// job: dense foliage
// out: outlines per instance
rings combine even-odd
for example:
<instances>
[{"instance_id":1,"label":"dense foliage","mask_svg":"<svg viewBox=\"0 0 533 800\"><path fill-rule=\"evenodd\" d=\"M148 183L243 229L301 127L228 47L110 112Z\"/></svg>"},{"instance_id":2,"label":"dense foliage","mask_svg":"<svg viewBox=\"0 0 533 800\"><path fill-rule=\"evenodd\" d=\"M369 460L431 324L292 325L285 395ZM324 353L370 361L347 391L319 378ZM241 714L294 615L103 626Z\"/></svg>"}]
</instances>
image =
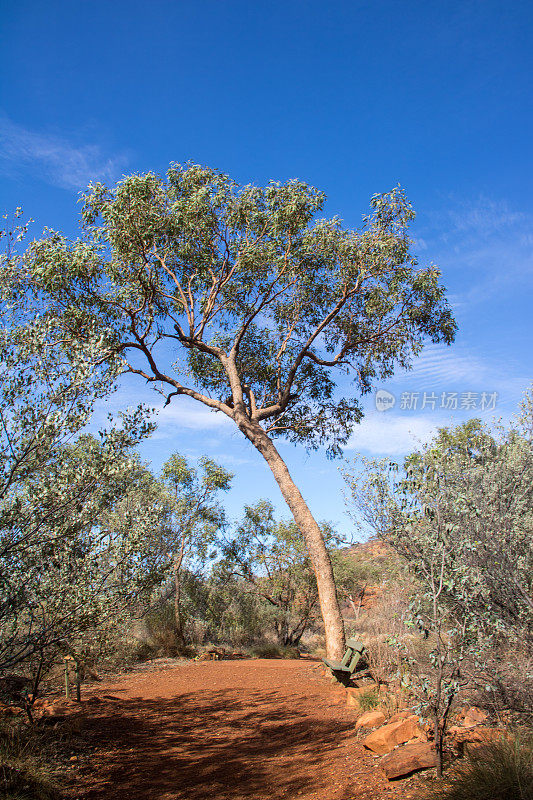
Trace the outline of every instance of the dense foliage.
<instances>
[{"instance_id":1,"label":"dense foliage","mask_svg":"<svg viewBox=\"0 0 533 800\"><path fill-rule=\"evenodd\" d=\"M24 238L24 227L4 232L7 247L0 264L0 670L37 656L42 659L57 647L71 647L79 634L116 611L116 587L132 592L120 579L120 566L139 548L143 531L151 525L150 509L137 509L137 516L119 531L105 525L104 516L118 500L134 489L140 468L131 448L153 429L141 408L124 415L95 438L84 433L97 401L111 393L118 366L111 362L102 363L101 338L87 335L82 343L67 346L53 318L40 311L39 298L25 291L26 273L16 250L16 240Z\"/></svg>"},{"instance_id":2,"label":"dense foliage","mask_svg":"<svg viewBox=\"0 0 533 800\"><path fill-rule=\"evenodd\" d=\"M533 646L533 523L533 415L532 394L527 393L517 422L493 435L475 419L453 429L442 429L429 445L408 457L402 466L389 462L364 462L364 469L347 477L358 515L403 558L417 581L408 621L429 639L431 671L417 674L415 663L410 663L411 684L424 698L435 719L437 748L441 748L451 706L456 693L482 674L488 648L507 642L531 653Z\"/></svg>"}]
</instances>

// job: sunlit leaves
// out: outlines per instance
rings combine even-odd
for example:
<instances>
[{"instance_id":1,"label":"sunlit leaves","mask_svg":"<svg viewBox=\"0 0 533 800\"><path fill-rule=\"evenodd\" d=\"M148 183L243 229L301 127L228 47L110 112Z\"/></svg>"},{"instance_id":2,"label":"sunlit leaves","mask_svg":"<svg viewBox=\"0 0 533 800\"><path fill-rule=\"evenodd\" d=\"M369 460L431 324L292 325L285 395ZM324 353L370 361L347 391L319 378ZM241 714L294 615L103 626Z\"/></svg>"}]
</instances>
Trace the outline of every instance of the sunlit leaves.
<instances>
[{"instance_id":1,"label":"sunlit leaves","mask_svg":"<svg viewBox=\"0 0 533 800\"><path fill-rule=\"evenodd\" d=\"M269 608L269 620L281 644L297 644L303 634L314 621L314 614L318 607L318 591L315 576L303 537L294 522L275 520L273 507L269 501L262 500L251 506L245 506L244 513L237 527L235 535L227 543L223 551L224 558L218 568L219 573L240 577L247 591L264 600ZM321 529L328 549L339 545L339 538L329 524L323 522Z\"/></svg>"},{"instance_id":2,"label":"sunlit leaves","mask_svg":"<svg viewBox=\"0 0 533 800\"><path fill-rule=\"evenodd\" d=\"M90 317L71 315L70 324L80 326L76 336L69 335L42 301L42 294L32 291L33 283L25 262L7 235L8 244L2 263L0 287L0 369L0 668L74 643L83 632L118 611L120 594L112 589L120 585L119 566L134 552L142 525L139 517L131 520L129 530L118 533L103 526L102 516L135 482L138 469L130 449L153 429L142 407L126 413L99 431L97 438L84 434L98 400L110 394L120 368L115 358L105 358L107 343L101 330L97 330ZM61 270L53 274L54 261L43 264L42 283L65 286ZM65 264L64 242L52 235L61 268Z\"/></svg>"},{"instance_id":3,"label":"sunlit leaves","mask_svg":"<svg viewBox=\"0 0 533 800\"><path fill-rule=\"evenodd\" d=\"M325 446L336 456L361 415L358 396L369 390L374 379L389 377L397 365L408 368L426 340L451 342L456 328L436 268L418 269L407 230L415 214L400 187L371 199L371 212L360 231L345 229L339 219L319 219L326 195L301 181L271 182L266 187L240 186L218 171L192 164L172 164L165 179L152 173L127 176L112 189L96 184L83 196L84 238L69 243L52 233L29 249L26 260L33 286L50 297L50 311L66 327L69 337L103 336L109 359L138 370L138 356L147 359L142 374L170 396L189 393L229 414L245 413L272 436L284 436L310 447ZM166 341L176 352L175 368L169 370L159 344ZM347 374L355 379L347 391L339 391ZM230 377L234 365L240 386Z\"/></svg>"}]
</instances>

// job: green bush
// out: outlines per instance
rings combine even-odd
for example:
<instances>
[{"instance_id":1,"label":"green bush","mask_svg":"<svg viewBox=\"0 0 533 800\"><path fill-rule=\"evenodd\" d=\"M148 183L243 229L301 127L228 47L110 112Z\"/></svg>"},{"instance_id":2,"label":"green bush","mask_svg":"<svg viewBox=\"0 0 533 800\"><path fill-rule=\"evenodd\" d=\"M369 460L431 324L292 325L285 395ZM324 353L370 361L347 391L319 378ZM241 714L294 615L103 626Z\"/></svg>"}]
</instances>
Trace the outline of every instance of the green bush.
<instances>
[{"instance_id":1,"label":"green bush","mask_svg":"<svg viewBox=\"0 0 533 800\"><path fill-rule=\"evenodd\" d=\"M176 627L173 605L169 603L151 611L146 617L145 621L149 637L149 641L138 647L137 660L146 660L150 658L163 656L170 657L188 657L194 654L194 650L180 639Z\"/></svg>"},{"instance_id":2,"label":"green bush","mask_svg":"<svg viewBox=\"0 0 533 800\"><path fill-rule=\"evenodd\" d=\"M427 800L533 800L533 734L517 736L511 740L503 739L499 742L481 746L471 752L463 761L452 767L444 779L428 789Z\"/></svg>"}]
</instances>

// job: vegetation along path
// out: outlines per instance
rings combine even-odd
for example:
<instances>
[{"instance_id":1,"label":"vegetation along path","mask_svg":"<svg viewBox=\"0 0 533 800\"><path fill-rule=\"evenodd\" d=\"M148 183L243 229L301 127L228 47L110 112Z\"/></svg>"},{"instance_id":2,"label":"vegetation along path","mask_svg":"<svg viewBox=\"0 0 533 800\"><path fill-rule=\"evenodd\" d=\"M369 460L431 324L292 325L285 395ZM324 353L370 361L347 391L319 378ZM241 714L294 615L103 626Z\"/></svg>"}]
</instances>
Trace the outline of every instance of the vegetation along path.
<instances>
[{"instance_id":1,"label":"vegetation along path","mask_svg":"<svg viewBox=\"0 0 533 800\"><path fill-rule=\"evenodd\" d=\"M354 731L354 714L344 706L344 692L332 687L319 671L317 662L302 660L264 660L259 659L190 663L129 675L107 683L93 694L101 700L87 700L83 723L93 751L89 759L82 759L72 767L68 798L118 800L206 800L300 798L304 800L362 800L410 797L407 784L388 784L370 752L364 750Z\"/></svg>"}]
</instances>

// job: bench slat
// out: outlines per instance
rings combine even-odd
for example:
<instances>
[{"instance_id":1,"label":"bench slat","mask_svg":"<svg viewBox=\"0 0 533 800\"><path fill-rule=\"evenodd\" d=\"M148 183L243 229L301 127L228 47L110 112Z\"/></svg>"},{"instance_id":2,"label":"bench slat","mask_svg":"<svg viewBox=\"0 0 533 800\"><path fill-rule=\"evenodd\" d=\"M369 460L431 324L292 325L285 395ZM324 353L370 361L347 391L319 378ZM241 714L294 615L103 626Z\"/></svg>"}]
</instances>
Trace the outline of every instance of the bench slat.
<instances>
[{"instance_id":1,"label":"bench slat","mask_svg":"<svg viewBox=\"0 0 533 800\"><path fill-rule=\"evenodd\" d=\"M323 661L332 671L339 672L345 672L349 673L350 671L349 667L343 665L341 662L333 661L327 659L323 659Z\"/></svg>"},{"instance_id":2,"label":"bench slat","mask_svg":"<svg viewBox=\"0 0 533 800\"><path fill-rule=\"evenodd\" d=\"M361 652L365 649L363 643L357 640L353 639L348 639L346 643L346 646L350 648L359 652Z\"/></svg>"}]
</instances>

